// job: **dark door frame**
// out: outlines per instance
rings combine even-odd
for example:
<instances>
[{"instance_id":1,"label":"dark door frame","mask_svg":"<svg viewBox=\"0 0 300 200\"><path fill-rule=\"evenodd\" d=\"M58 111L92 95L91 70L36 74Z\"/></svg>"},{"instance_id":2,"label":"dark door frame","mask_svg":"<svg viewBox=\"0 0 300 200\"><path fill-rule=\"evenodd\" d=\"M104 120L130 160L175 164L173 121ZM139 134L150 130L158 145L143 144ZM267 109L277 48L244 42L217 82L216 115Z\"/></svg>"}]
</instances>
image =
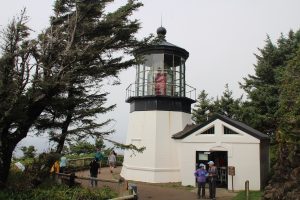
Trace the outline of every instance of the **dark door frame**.
<instances>
[{"instance_id":1,"label":"dark door frame","mask_svg":"<svg viewBox=\"0 0 300 200\"><path fill-rule=\"evenodd\" d=\"M196 167L196 170L201 162L206 165L206 169L208 169L208 165L207 162L211 160L213 160L214 161L216 165L218 165L218 163L216 163L216 159L214 153L223 152L225 153L225 159L224 163L226 168L227 169L228 169L228 151L196 151L195 158L196 164L195 169ZM228 188L228 174L227 174L226 181L226 183L224 184L219 183L217 186L218 187ZM209 155L207 157L207 160L199 160L199 154L201 153L205 155ZM226 174L227 172L228 171L226 169ZM217 166L217 167L221 167L219 166ZM213 155L213 159L212 157Z\"/></svg>"}]
</instances>

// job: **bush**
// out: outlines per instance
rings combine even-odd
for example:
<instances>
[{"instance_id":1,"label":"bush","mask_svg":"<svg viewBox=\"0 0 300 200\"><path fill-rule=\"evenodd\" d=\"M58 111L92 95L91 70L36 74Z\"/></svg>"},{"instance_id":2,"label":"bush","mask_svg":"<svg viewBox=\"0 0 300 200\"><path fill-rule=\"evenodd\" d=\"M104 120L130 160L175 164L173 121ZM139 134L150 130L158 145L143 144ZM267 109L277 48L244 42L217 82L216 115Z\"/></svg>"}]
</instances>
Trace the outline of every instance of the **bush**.
<instances>
[{"instance_id":1,"label":"bush","mask_svg":"<svg viewBox=\"0 0 300 200\"><path fill-rule=\"evenodd\" d=\"M87 189L78 187L74 188L68 188L67 186L59 185L52 185L54 186L40 187L33 189L27 190L17 191L10 189L5 190L0 192L0 199L11 200L43 200L47 199L56 200L101 200L113 198L117 196L110 188L106 187L102 189Z\"/></svg>"},{"instance_id":2,"label":"bush","mask_svg":"<svg viewBox=\"0 0 300 200\"><path fill-rule=\"evenodd\" d=\"M23 187L28 188L37 186L49 177L51 167L56 160L59 160L60 156L59 154L55 153L41 153L37 158L33 158L19 159L12 163L10 170L9 180L8 180L10 187L14 187L21 188L22 190ZM14 163L20 161L24 166L25 164L25 171L22 173L14 164Z\"/></svg>"}]
</instances>

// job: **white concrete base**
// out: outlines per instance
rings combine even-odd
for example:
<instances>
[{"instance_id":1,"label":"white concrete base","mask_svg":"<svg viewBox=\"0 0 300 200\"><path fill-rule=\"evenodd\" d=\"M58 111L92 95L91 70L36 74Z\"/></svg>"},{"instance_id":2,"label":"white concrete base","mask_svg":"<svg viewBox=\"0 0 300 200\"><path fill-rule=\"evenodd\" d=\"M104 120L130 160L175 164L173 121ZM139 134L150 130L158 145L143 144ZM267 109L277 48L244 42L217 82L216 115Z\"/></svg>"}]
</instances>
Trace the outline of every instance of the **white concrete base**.
<instances>
[{"instance_id":1,"label":"white concrete base","mask_svg":"<svg viewBox=\"0 0 300 200\"><path fill-rule=\"evenodd\" d=\"M152 169L140 167L133 167L125 166L123 165L121 173L121 176L127 179L128 180L145 182L150 183L164 183L175 182L179 182L181 181L180 174L180 169Z\"/></svg>"},{"instance_id":2,"label":"white concrete base","mask_svg":"<svg viewBox=\"0 0 300 200\"><path fill-rule=\"evenodd\" d=\"M130 113L129 120L126 144L132 144L138 147L146 147L145 151L142 153L133 153L129 150L124 151L124 158L123 167L121 172L121 176L128 180L156 183L179 182L181 181L180 164L180 151L178 147L178 142L171 138L173 134L180 131L189 123L191 123L191 117L188 113L169 111L137 111Z\"/></svg>"}]
</instances>

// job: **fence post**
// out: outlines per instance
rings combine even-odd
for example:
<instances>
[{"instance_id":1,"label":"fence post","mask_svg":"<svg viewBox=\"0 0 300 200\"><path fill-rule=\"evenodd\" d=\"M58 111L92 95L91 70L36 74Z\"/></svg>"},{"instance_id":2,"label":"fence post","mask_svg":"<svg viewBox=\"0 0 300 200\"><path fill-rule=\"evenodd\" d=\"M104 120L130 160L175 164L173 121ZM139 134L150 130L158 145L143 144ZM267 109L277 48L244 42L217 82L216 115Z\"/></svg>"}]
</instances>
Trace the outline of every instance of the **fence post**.
<instances>
[{"instance_id":1,"label":"fence post","mask_svg":"<svg viewBox=\"0 0 300 200\"><path fill-rule=\"evenodd\" d=\"M118 186L119 194L122 194L123 196L123 192L125 188L124 187L125 179L121 177L118 182Z\"/></svg>"},{"instance_id":2,"label":"fence post","mask_svg":"<svg viewBox=\"0 0 300 200\"><path fill-rule=\"evenodd\" d=\"M134 200L137 200L138 199L137 192L137 186L134 184L129 184L129 194L135 195L134 196Z\"/></svg>"},{"instance_id":3,"label":"fence post","mask_svg":"<svg viewBox=\"0 0 300 200\"><path fill-rule=\"evenodd\" d=\"M249 200L249 181L248 179L245 183L245 190L246 200Z\"/></svg>"},{"instance_id":4,"label":"fence post","mask_svg":"<svg viewBox=\"0 0 300 200\"><path fill-rule=\"evenodd\" d=\"M69 187L74 187L75 185L75 179L76 177L74 172L73 171L70 175L69 180Z\"/></svg>"}]
</instances>

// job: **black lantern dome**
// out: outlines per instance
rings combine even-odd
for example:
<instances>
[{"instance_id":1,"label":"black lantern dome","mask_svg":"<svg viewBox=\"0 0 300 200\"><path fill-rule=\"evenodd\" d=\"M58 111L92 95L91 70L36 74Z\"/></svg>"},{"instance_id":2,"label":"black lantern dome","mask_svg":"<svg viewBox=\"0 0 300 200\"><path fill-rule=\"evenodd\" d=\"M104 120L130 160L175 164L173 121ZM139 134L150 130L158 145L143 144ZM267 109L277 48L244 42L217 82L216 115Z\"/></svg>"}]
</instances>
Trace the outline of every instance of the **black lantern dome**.
<instances>
[{"instance_id":1,"label":"black lantern dome","mask_svg":"<svg viewBox=\"0 0 300 200\"><path fill-rule=\"evenodd\" d=\"M161 35L165 36L167 32L167 30L163 27L162 26L157 29L157 34L158 36Z\"/></svg>"},{"instance_id":2,"label":"black lantern dome","mask_svg":"<svg viewBox=\"0 0 300 200\"><path fill-rule=\"evenodd\" d=\"M167 42L165 38L167 31L164 27L159 27L157 30L157 36L152 43L148 46L135 50L136 55L143 58L143 63L137 66L135 83L130 85L127 89L127 97L126 102L131 103L131 112L143 110L167 110L182 111L190 113L191 104L195 102L195 89L186 84L185 75L185 60L189 57L189 53L184 49L168 42Z\"/></svg>"}]
</instances>

